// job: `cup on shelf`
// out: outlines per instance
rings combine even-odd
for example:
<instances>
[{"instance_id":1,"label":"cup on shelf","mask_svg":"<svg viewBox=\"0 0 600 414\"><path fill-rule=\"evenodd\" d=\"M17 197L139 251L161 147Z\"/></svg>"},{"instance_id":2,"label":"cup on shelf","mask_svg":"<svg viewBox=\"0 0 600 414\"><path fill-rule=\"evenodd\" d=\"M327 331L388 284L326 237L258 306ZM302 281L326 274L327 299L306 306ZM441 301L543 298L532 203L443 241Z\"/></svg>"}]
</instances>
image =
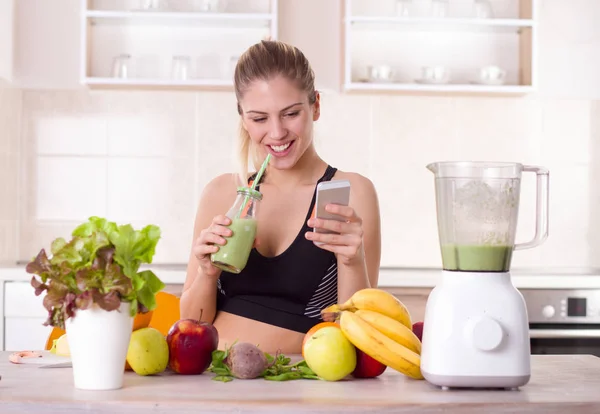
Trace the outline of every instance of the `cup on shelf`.
<instances>
[{"instance_id":1,"label":"cup on shelf","mask_svg":"<svg viewBox=\"0 0 600 414\"><path fill-rule=\"evenodd\" d=\"M111 76L115 78L123 78L123 79L131 77L131 56L128 54L120 54L113 59L113 63L111 72Z\"/></svg>"},{"instance_id":2,"label":"cup on shelf","mask_svg":"<svg viewBox=\"0 0 600 414\"><path fill-rule=\"evenodd\" d=\"M448 7L449 3L448 0L432 0L430 12L431 17L440 18L445 18L448 14Z\"/></svg>"},{"instance_id":3,"label":"cup on shelf","mask_svg":"<svg viewBox=\"0 0 600 414\"><path fill-rule=\"evenodd\" d=\"M169 2L166 0L141 0L141 6L142 10L153 11L161 11L168 10L169 8Z\"/></svg>"},{"instance_id":4,"label":"cup on shelf","mask_svg":"<svg viewBox=\"0 0 600 414\"><path fill-rule=\"evenodd\" d=\"M223 12L227 6L226 0L194 0L194 10L200 12Z\"/></svg>"},{"instance_id":5,"label":"cup on shelf","mask_svg":"<svg viewBox=\"0 0 600 414\"><path fill-rule=\"evenodd\" d=\"M394 72L392 67L388 65L368 65L367 68L367 77L368 81L373 82L388 82L392 81L392 79Z\"/></svg>"},{"instance_id":6,"label":"cup on shelf","mask_svg":"<svg viewBox=\"0 0 600 414\"><path fill-rule=\"evenodd\" d=\"M495 65L491 65L480 68L477 74L477 83L488 85L500 85L504 84L506 79L507 71Z\"/></svg>"},{"instance_id":7,"label":"cup on shelf","mask_svg":"<svg viewBox=\"0 0 600 414\"><path fill-rule=\"evenodd\" d=\"M189 79L191 70L191 60L190 56L182 55L173 56L172 60L171 71L171 78L175 80L185 80Z\"/></svg>"},{"instance_id":8,"label":"cup on shelf","mask_svg":"<svg viewBox=\"0 0 600 414\"><path fill-rule=\"evenodd\" d=\"M444 84L450 82L450 70L443 66L425 66L421 68L421 77L417 81L418 83L431 84Z\"/></svg>"},{"instance_id":9,"label":"cup on shelf","mask_svg":"<svg viewBox=\"0 0 600 414\"><path fill-rule=\"evenodd\" d=\"M473 7L473 14L475 18L493 18L494 16L493 9L491 3L487 0L474 0Z\"/></svg>"},{"instance_id":10,"label":"cup on shelf","mask_svg":"<svg viewBox=\"0 0 600 414\"><path fill-rule=\"evenodd\" d=\"M412 13L412 0L396 0L396 15L399 17L409 17Z\"/></svg>"}]
</instances>

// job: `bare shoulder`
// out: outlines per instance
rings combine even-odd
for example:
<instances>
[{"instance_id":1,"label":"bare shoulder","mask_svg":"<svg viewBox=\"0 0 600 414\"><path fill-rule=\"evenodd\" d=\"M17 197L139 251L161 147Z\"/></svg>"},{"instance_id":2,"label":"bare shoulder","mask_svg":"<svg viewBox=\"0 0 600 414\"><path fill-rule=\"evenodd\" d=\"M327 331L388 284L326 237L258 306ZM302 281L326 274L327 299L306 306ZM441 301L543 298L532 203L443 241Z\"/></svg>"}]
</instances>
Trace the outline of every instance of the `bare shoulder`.
<instances>
[{"instance_id":1,"label":"bare shoulder","mask_svg":"<svg viewBox=\"0 0 600 414\"><path fill-rule=\"evenodd\" d=\"M215 177L207 183L202 192L202 198L226 197L232 193L235 194L239 181L236 174L230 173L226 173Z\"/></svg>"}]
</instances>

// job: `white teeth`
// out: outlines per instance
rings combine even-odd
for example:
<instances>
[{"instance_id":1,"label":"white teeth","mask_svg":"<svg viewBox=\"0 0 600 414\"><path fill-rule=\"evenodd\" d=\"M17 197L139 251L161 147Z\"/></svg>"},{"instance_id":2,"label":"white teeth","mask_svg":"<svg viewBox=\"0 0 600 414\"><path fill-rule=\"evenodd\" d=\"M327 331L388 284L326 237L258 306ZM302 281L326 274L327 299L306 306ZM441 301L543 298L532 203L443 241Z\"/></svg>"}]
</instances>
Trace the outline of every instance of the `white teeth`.
<instances>
[{"instance_id":1,"label":"white teeth","mask_svg":"<svg viewBox=\"0 0 600 414\"><path fill-rule=\"evenodd\" d=\"M288 143L283 145L277 146L275 146L271 145L271 148L276 152L281 152L287 149L290 145L290 143Z\"/></svg>"}]
</instances>

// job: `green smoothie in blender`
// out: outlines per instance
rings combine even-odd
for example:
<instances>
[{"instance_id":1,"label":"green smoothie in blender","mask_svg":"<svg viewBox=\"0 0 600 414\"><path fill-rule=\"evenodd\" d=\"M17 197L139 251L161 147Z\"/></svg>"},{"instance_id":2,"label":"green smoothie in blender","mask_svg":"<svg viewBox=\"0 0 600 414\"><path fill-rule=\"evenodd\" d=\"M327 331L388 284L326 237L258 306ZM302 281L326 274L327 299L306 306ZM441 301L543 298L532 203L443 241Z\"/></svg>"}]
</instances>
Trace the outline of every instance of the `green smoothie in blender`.
<instances>
[{"instance_id":1,"label":"green smoothie in blender","mask_svg":"<svg viewBox=\"0 0 600 414\"><path fill-rule=\"evenodd\" d=\"M501 245L473 245L443 244L441 248L443 266L444 270L459 271L496 272L505 272L509 271L512 257L513 246Z\"/></svg>"}]
</instances>

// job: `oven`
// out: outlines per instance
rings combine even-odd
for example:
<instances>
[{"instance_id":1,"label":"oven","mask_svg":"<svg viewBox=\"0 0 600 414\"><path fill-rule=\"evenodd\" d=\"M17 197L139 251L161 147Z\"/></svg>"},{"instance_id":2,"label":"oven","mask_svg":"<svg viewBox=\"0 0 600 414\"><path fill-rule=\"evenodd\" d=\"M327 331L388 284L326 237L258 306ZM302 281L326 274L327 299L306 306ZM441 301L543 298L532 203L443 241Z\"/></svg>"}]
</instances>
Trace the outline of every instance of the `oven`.
<instances>
[{"instance_id":1,"label":"oven","mask_svg":"<svg viewBox=\"0 0 600 414\"><path fill-rule=\"evenodd\" d=\"M588 354L600 356L600 289L525 289L521 290L527 306L531 347L531 354Z\"/></svg>"}]
</instances>

